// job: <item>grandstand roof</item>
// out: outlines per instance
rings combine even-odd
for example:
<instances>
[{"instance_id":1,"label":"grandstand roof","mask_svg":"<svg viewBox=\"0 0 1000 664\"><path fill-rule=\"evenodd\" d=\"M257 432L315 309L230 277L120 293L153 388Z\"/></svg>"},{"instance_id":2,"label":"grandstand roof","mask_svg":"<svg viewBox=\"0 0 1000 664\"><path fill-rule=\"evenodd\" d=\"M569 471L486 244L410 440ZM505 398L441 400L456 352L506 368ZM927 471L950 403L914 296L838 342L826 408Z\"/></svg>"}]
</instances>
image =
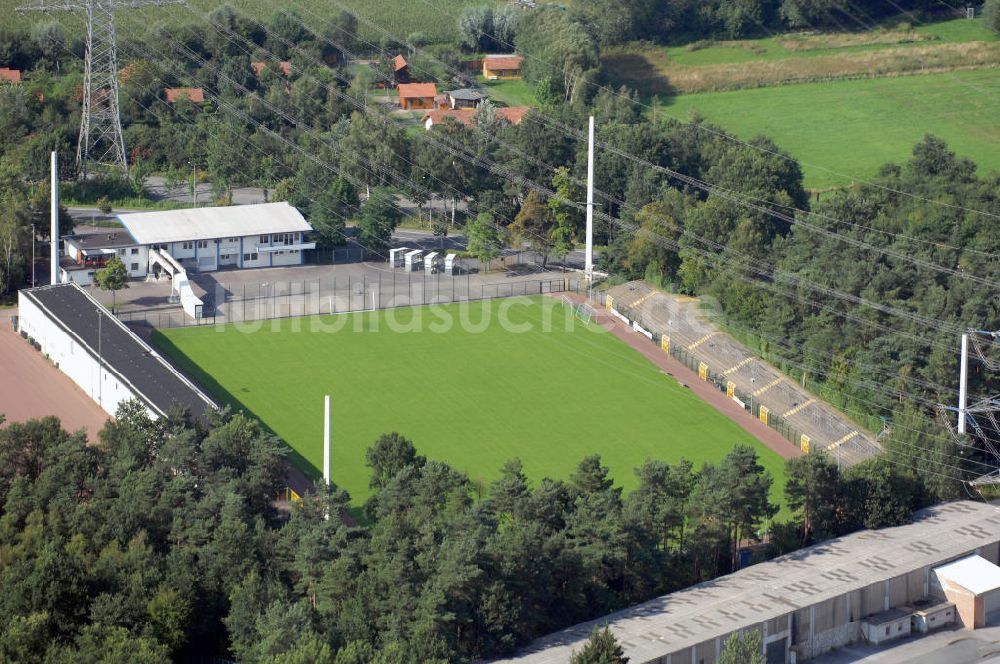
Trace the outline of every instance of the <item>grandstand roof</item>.
<instances>
[{"instance_id":1,"label":"grandstand roof","mask_svg":"<svg viewBox=\"0 0 1000 664\"><path fill-rule=\"evenodd\" d=\"M61 329L70 336L95 359L99 358L106 370L118 376L153 411L164 417L176 404L187 408L192 416L197 418L216 405L192 383L178 372L150 347L74 282L24 290L20 292L32 301Z\"/></svg>"},{"instance_id":2,"label":"grandstand roof","mask_svg":"<svg viewBox=\"0 0 1000 664\"><path fill-rule=\"evenodd\" d=\"M117 215L123 226L139 245L144 245L290 232L310 232L312 228L297 209L285 202L263 204L217 207L193 208Z\"/></svg>"},{"instance_id":3,"label":"grandstand roof","mask_svg":"<svg viewBox=\"0 0 1000 664\"><path fill-rule=\"evenodd\" d=\"M915 514L913 524L879 530L866 530L816 545L739 571L540 638L516 656L498 661L537 664L552 664L568 662L572 651L580 649L595 627L608 626L633 662L649 661L759 623L931 565L947 562L1000 539L1000 507L972 501L958 501L928 508Z\"/></svg>"}]
</instances>

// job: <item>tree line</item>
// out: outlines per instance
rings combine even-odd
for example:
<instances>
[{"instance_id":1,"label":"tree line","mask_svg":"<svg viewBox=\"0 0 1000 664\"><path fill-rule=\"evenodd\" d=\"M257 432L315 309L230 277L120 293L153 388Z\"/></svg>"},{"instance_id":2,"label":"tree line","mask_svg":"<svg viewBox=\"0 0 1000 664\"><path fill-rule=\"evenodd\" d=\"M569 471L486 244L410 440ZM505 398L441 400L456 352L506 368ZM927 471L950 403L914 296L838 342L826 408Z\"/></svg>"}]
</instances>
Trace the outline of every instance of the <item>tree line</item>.
<instances>
[{"instance_id":1,"label":"tree line","mask_svg":"<svg viewBox=\"0 0 1000 664\"><path fill-rule=\"evenodd\" d=\"M638 488L624 495L597 456L585 457L570 478L531 481L517 458L509 461L481 499L469 477L444 463L422 457L413 443L396 432L382 436L366 452L373 494L354 519L346 518L351 500L341 489L320 486L284 513L273 500L284 485L286 447L243 414L219 413L208 423L191 423L180 411L155 422L137 402L125 402L91 447L52 417L0 427L0 660L26 662L163 662L201 656L270 663L455 662L506 654L538 636L733 570L737 550L769 527L775 539L755 555L766 558L855 528L900 524L930 498L887 462L873 462L843 474L820 454L789 461L785 498L794 516L787 524L773 523L772 478L760 465L751 446L736 444L722 460L697 467L683 459L672 464L649 459L637 470Z\"/></svg>"}]
</instances>

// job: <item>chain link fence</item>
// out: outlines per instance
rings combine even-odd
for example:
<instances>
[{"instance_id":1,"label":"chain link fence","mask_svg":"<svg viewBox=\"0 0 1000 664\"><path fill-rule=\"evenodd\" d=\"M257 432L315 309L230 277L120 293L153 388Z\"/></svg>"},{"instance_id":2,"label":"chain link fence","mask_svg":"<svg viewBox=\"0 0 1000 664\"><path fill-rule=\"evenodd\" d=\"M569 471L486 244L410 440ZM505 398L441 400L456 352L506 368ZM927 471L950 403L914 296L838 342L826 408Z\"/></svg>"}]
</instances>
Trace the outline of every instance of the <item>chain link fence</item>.
<instances>
[{"instance_id":1,"label":"chain link fence","mask_svg":"<svg viewBox=\"0 0 1000 664\"><path fill-rule=\"evenodd\" d=\"M117 317L124 322L162 328L249 322L263 320L337 314L405 307L452 303L585 290L585 283L576 275L559 278L533 279L510 279L500 282L482 282L471 278L469 274L454 276L437 273L393 271L359 278L354 276L229 286L219 283L207 295L202 319L192 319L178 309L132 310L119 312Z\"/></svg>"}]
</instances>

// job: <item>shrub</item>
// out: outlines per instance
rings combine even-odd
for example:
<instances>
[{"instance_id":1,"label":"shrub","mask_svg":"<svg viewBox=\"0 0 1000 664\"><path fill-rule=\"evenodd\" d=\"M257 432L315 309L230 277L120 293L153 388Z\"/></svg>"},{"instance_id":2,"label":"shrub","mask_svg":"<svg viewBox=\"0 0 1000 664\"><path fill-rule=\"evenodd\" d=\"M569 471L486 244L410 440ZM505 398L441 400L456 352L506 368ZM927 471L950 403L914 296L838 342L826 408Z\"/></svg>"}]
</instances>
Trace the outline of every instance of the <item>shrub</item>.
<instances>
[{"instance_id":1,"label":"shrub","mask_svg":"<svg viewBox=\"0 0 1000 664\"><path fill-rule=\"evenodd\" d=\"M113 209L111 204L107 196L102 196L96 200L96 204L100 212L107 215L111 213Z\"/></svg>"}]
</instances>

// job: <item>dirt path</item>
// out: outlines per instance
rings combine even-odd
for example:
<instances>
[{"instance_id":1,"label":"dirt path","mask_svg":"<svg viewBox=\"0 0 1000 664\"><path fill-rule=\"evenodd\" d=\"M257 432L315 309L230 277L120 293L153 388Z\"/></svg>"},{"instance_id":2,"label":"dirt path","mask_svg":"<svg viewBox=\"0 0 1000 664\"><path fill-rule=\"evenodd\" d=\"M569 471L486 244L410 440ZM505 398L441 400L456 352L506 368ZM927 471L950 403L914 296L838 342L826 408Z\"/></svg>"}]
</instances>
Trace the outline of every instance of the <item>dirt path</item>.
<instances>
[{"instance_id":1,"label":"dirt path","mask_svg":"<svg viewBox=\"0 0 1000 664\"><path fill-rule=\"evenodd\" d=\"M597 322L610 331L625 343L639 352L660 369L681 381L703 400L784 459L794 458L802 455L802 451L787 440L776 431L753 417L745 410L707 382L701 380L698 375L683 364L651 343L648 339L637 333L617 319L595 306L597 313ZM573 293L560 293L552 296L557 297L567 297L578 303L586 302L586 298Z\"/></svg>"},{"instance_id":2,"label":"dirt path","mask_svg":"<svg viewBox=\"0 0 1000 664\"><path fill-rule=\"evenodd\" d=\"M107 414L68 377L56 368L13 331L5 316L0 323L0 412L6 416L7 422L22 422L29 419L52 415L60 418L63 428L69 431L86 430L90 442L97 442L97 434L108 418Z\"/></svg>"}]
</instances>

